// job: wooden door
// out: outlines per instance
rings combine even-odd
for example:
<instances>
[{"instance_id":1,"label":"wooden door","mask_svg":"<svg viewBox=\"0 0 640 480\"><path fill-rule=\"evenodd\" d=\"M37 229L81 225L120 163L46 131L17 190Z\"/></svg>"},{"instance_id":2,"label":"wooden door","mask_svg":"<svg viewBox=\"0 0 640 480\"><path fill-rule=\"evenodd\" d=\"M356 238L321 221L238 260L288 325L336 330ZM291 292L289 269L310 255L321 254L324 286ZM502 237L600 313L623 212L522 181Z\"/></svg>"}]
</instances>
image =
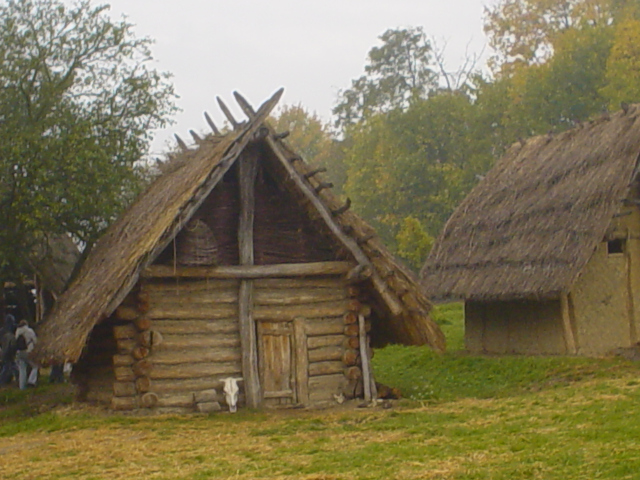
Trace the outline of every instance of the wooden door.
<instances>
[{"instance_id":1,"label":"wooden door","mask_svg":"<svg viewBox=\"0 0 640 480\"><path fill-rule=\"evenodd\" d=\"M269 406L304 404L308 403L308 360L306 344L306 337L301 329L303 324L299 321L293 322L259 321L257 325L259 358L259 373L264 405Z\"/></svg>"},{"instance_id":2,"label":"wooden door","mask_svg":"<svg viewBox=\"0 0 640 480\"><path fill-rule=\"evenodd\" d=\"M293 341L293 331L291 322L279 322L259 321L258 326L259 370L264 402L265 405L275 405L292 404L296 402L295 393L295 363Z\"/></svg>"}]
</instances>

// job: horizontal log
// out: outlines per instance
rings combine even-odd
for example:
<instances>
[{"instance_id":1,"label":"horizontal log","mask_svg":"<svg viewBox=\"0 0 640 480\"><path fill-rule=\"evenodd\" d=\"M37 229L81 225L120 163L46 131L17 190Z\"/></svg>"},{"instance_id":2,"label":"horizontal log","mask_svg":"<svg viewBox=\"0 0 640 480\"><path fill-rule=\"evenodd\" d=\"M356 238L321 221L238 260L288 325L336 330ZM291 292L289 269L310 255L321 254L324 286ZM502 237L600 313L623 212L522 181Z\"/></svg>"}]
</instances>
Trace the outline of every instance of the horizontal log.
<instances>
[{"instance_id":1,"label":"horizontal log","mask_svg":"<svg viewBox=\"0 0 640 480\"><path fill-rule=\"evenodd\" d=\"M132 356L137 360L141 360L149 355L149 348L142 346L137 346L132 352Z\"/></svg>"},{"instance_id":2,"label":"horizontal log","mask_svg":"<svg viewBox=\"0 0 640 480\"><path fill-rule=\"evenodd\" d=\"M142 292L149 295L164 292L171 295L179 295L183 293L188 293L202 291L225 290L237 290L239 287L239 281L234 279L220 280L209 279L205 280L188 280L180 279L176 281L171 280L155 282L145 282L142 287Z\"/></svg>"},{"instance_id":3,"label":"horizontal log","mask_svg":"<svg viewBox=\"0 0 640 480\"><path fill-rule=\"evenodd\" d=\"M138 408L138 401L137 397L133 396L127 397L117 397L113 396L111 400L111 408L114 410L124 411L127 410L132 410Z\"/></svg>"},{"instance_id":4,"label":"horizontal log","mask_svg":"<svg viewBox=\"0 0 640 480\"><path fill-rule=\"evenodd\" d=\"M218 401L214 401L212 402L201 402L196 404L197 411L200 413L208 413L217 412L222 410L222 408L219 402Z\"/></svg>"},{"instance_id":5,"label":"horizontal log","mask_svg":"<svg viewBox=\"0 0 640 480\"><path fill-rule=\"evenodd\" d=\"M142 314L137 309L137 308L125 305L122 305L115 309L115 317L120 320L132 321L138 318Z\"/></svg>"},{"instance_id":6,"label":"horizontal log","mask_svg":"<svg viewBox=\"0 0 640 480\"><path fill-rule=\"evenodd\" d=\"M149 376L152 380L152 390L155 391L154 386L156 379L179 379L218 375L233 376L241 376L241 366L240 362L232 362L234 363L214 364L207 363L199 364L158 365L150 372Z\"/></svg>"},{"instance_id":7,"label":"horizontal log","mask_svg":"<svg viewBox=\"0 0 640 480\"><path fill-rule=\"evenodd\" d=\"M178 293L167 291L158 291L150 293L150 304L152 307L158 304L163 305L170 303L192 304L207 305L214 304L214 305L230 303L237 303L238 299L238 290L224 289L226 290L210 290L182 291Z\"/></svg>"},{"instance_id":8,"label":"horizontal log","mask_svg":"<svg viewBox=\"0 0 640 480\"><path fill-rule=\"evenodd\" d=\"M290 321L300 317L308 319L315 318L338 316L346 312L347 302L343 301L337 301L333 302L323 302L314 304L290 306L265 306L255 305L253 315L255 320Z\"/></svg>"},{"instance_id":9,"label":"horizontal log","mask_svg":"<svg viewBox=\"0 0 640 480\"><path fill-rule=\"evenodd\" d=\"M326 375L340 373L344 372L345 368L344 364L340 361L324 361L326 362L310 363L309 366L309 376Z\"/></svg>"},{"instance_id":10,"label":"horizontal log","mask_svg":"<svg viewBox=\"0 0 640 480\"><path fill-rule=\"evenodd\" d=\"M331 278L322 277L302 278L281 278L259 279L255 280L254 287L258 290L291 289L296 289L300 288L309 289L344 289L346 286L346 282L340 277L336 276Z\"/></svg>"},{"instance_id":11,"label":"horizontal log","mask_svg":"<svg viewBox=\"0 0 640 480\"><path fill-rule=\"evenodd\" d=\"M360 344L359 337L357 336L354 336L350 337L346 337L346 344L347 348L356 349L356 350L359 348Z\"/></svg>"},{"instance_id":12,"label":"horizontal log","mask_svg":"<svg viewBox=\"0 0 640 480\"><path fill-rule=\"evenodd\" d=\"M152 392L147 392L142 395L140 401L141 406L145 408L152 408L158 405L158 396L156 393Z\"/></svg>"},{"instance_id":13,"label":"horizontal log","mask_svg":"<svg viewBox=\"0 0 640 480\"><path fill-rule=\"evenodd\" d=\"M137 377L148 376L152 371L154 367L153 363L148 359L142 359L133 364L132 368L134 373Z\"/></svg>"},{"instance_id":14,"label":"horizontal log","mask_svg":"<svg viewBox=\"0 0 640 480\"><path fill-rule=\"evenodd\" d=\"M133 382L113 382L113 393L115 396L122 397L135 396L137 393L136 384Z\"/></svg>"},{"instance_id":15,"label":"horizontal log","mask_svg":"<svg viewBox=\"0 0 640 480\"><path fill-rule=\"evenodd\" d=\"M348 312L344 317L344 323L348 325L355 324L358 322L358 314L355 312Z\"/></svg>"},{"instance_id":16,"label":"horizontal log","mask_svg":"<svg viewBox=\"0 0 640 480\"><path fill-rule=\"evenodd\" d=\"M153 330L145 330L140 332L137 338L140 347L150 348L154 345ZM133 351L134 352L139 347L135 347Z\"/></svg>"},{"instance_id":17,"label":"horizontal log","mask_svg":"<svg viewBox=\"0 0 640 480\"><path fill-rule=\"evenodd\" d=\"M347 384L347 380L343 374L333 374L331 375L326 375L310 377L309 381L310 403L336 402L334 395L338 395L344 392Z\"/></svg>"},{"instance_id":18,"label":"horizontal log","mask_svg":"<svg viewBox=\"0 0 640 480\"><path fill-rule=\"evenodd\" d=\"M222 397L216 389L211 389L195 392L194 393L194 401L197 403L204 403L221 401Z\"/></svg>"},{"instance_id":19,"label":"horizontal log","mask_svg":"<svg viewBox=\"0 0 640 480\"><path fill-rule=\"evenodd\" d=\"M154 325L154 328L166 335L167 334L209 334L232 333L239 332L239 325L237 319L230 320L224 319L215 321L205 320L157 320Z\"/></svg>"},{"instance_id":20,"label":"horizontal log","mask_svg":"<svg viewBox=\"0 0 640 480\"><path fill-rule=\"evenodd\" d=\"M345 336L341 334L337 335L330 335L310 337L307 338L307 346L309 350L331 346L340 346L344 345L345 341Z\"/></svg>"},{"instance_id":21,"label":"horizontal log","mask_svg":"<svg viewBox=\"0 0 640 480\"><path fill-rule=\"evenodd\" d=\"M324 302L331 302L343 300L348 298L347 293L344 289L305 289L298 288L294 289L281 289L275 290L257 289L254 293L254 303L257 305L299 305L314 304Z\"/></svg>"},{"instance_id":22,"label":"horizontal log","mask_svg":"<svg viewBox=\"0 0 640 480\"><path fill-rule=\"evenodd\" d=\"M151 388L154 391L159 393L180 392L193 392L204 391L214 389L222 392L223 384L222 379L232 375L226 373L194 378L176 379L172 378L168 379L156 379L152 381ZM242 390L242 383L240 383L241 388Z\"/></svg>"},{"instance_id":23,"label":"horizontal log","mask_svg":"<svg viewBox=\"0 0 640 480\"><path fill-rule=\"evenodd\" d=\"M343 346L327 346L308 351L309 362L321 362L338 360L342 360L344 352Z\"/></svg>"},{"instance_id":24,"label":"horizontal log","mask_svg":"<svg viewBox=\"0 0 640 480\"><path fill-rule=\"evenodd\" d=\"M137 328L131 323L122 325L115 325L113 328L114 339L115 337L117 340L124 339L131 339L136 337L137 333Z\"/></svg>"},{"instance_id":25,"label":"horizontal log","mask_svg":"<svg viewBox=\"0 0 640 480\"><path fill-rule=\"evenodd\" d=\"M305 328L306 334L309 336L316 336L338 334L344 334L344 321L341 315L340 317L315 319L311 320L307 320Z\"/></svg>"},{"instance_id":26,"label":"horizontal log","mask_svg":"<svg viewBox=\"0 0 640 480\"><path fill-rule=\"evenodd\" d=\"M355 299L350 299L348 303L348 307L347 307L349 312L359 312L362 306L359 300Z\"/></svg>"},{"instance_id":27,"label":"horizontal log","mask_svg":"<svg viewBox=\"0 0 640 480\"><path fill-rule=\"evenodd\" d=\"M138 377L135 382L137 392L141 393L145 393L149 391L151 386L151 382L149 378L150 377L143 376L142 377Z\"/></svg>"},{"instance_id":28,"label":"horizontal log","mask_svg":"<svg viewBox=\"0 0 640 480\"><path fill-rule=\"evenodd\" d=\"M354 349L348 349L343 352L342 361L345 365L350 366L358 365L360 362L360 355L358 351Z\"/></svg>"},{"instance_id":29,"label":"horizontal log","mask_svg":"<svg viewBox=\"0 0 640 480\"><path fill-rule=\"evenodd\" d=\"M150 318L146 316L142 316L140 317L134 321L134 323L137 329L143 331L149 330L151 328L152 322Z\"/></svg>"},{"instance_id":30,"label":"horizontal log","mask_svg":"<svg viewBox=\"0 0 640 480\"><path fill-rule=\"evenodd\" d=\"M240 339L239 334L198 335L172 335L168 334L163 336L163 341L161 345L156 344L152 350L152 353L174 349L205 348L215 348L236 347L240 347Z\"/></svg>"},{"instance_id":31,"label":"horizontal log","mask_svg":"<svg viewBox=\"0 0 640 480\"><path fill-rule=\"evenodd\" d=\"M152 320L159 319L227 319L237 317L238 313L238 308L235 304L206 305L175 303L170 304L154 304L146 315Z\"/></svg>"},{"instance_id":32,"label":"horizontal log","mask_svg":"<svg viewBox=\"0 0 640 480\"><path fill-rule=\"evenodd\" d=\"M135 380L136 376L133 370L132 366L121 366L117 367L114 367L114 373L116 381L125 382L131 382Z\"/></svg>"},{"instance_id":33,"label":"horizontal log","mask_svg":"<svg viewBox=\"0 0 640 480\"><path fill-rule=\"evenodd\" d=\"M118 355L113 355L113 365L116 366L129 366L133 364L134 363L134 359L132 355L128 354L116 354Z\"/></svg>"},{"instance_id":34,"label":"horizontal log","mask_svg":"<svg viewBox=\"0 0 640 480\"><path fill-rule=\"evenodd\" d=\"M356 366L350 366L352 367L348 367L345 371L345 377L349 380L356 380L362 377L362 371L360 367Z\"/></svg>"},{"instance_id":35,"label":"horizontal log","mask_svg":"<svg viewBox=\"0 0 640 480\"><path fill-rule=\"evenodd\" d=\"M198 348L163 350L154 353L150 358L154 365L167 365L187 363L224 362L238 362L241 358L241 352L239 347L213 349L209 347L204 348Z\"/></svg>"},{"instance_id":36,"label":"horizontal log","mask_svg":"<svg viewBox=\"0 0 640 480\"><path fill-rule=\"evenodd\" d=\"M177 267L162 265L153 265L142 271L142 278L217 278L221 279L236 278L250 279L272 277L284 277L322 275L342 275L348 273L355 264L349 262L333 261L329 262L323 262L288 264L262 265L225 266L211 267Z\"/></svg>"},{"instance_id":37,"label":"horizontal log","mask_svg":"<svg viewBox=\"0 0 640 480\"><path fill-rule=\"evenodd\" d=\"M358 336L359 334L359 328L358 324L351 324L343 327L344 329L344 334L348 336Z\"/></svg>"}]
</instances>

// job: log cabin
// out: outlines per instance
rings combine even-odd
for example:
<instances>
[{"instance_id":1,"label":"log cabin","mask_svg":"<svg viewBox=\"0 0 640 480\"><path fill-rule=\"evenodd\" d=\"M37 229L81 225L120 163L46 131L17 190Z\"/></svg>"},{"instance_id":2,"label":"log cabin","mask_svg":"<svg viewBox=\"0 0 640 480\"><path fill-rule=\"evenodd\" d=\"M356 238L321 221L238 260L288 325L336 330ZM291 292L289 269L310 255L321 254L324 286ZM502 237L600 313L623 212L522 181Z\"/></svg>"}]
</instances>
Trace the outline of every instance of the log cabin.
<instances>
[{"instance_id":1,"label":"log cabin","mask_svg":"<svg viewBox=\"0 0 640 480\"><path fill-rule=\"evenodd\" d=\"M478 353L599 356L637 345L640 326L640 187L638 158L640 154L640 108L636 105L599 118L557 135L544 135L514 144L454 212L436 242L421 272L421 282L431 298L443 300L463 300L465 304L465 341L467 350Z\"/></svg>"},{"instance_id":2,"label":"log cabin","mask_svg":"<svg viewBox=\"0 0 640 480\"><path fill-rule=\"evenodd\" d=\"M236 407L227 404L222 385L238 382L240 408L287 407L325 405L345 397L375 398L375 381L370 362L373 348L391 343L427 345L440 352L445 348L443 333L428 315L431 305L418 286L417 279L388 252L371 228L334 195L319 169L310 166L284 143L285 134L274 132L266 120L282 93L281 89L255 111L241 95L234 94L248 120L237 122L221 100L219 105L235 129L223 135L205 114L213 133L206 136L194 135L195 145L190 148L183 141L162 175L111 225L89 253L78 274L39 329L37 357L41 362L74 362L73 375L80 399L103 403L115 410L167 412L211 412Z\"/></svg>"}]
</instances>

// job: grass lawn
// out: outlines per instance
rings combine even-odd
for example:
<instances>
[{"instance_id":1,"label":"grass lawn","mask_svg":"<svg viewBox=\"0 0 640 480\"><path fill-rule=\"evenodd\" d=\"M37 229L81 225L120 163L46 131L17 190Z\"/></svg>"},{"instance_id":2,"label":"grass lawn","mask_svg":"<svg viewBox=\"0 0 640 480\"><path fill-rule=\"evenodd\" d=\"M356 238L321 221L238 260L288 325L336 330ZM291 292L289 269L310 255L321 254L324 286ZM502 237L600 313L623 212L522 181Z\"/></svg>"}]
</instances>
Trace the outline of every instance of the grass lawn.
<instances>
[{"instance_id":1,"label":"grass lawn","mask_svg":"<svg viewBox=\"0 0 640 480\"><path fill-rule=\"evenodd\" d=\"M462 323L460 305L442 306L435 315L448 336L451 351L442 357L426 349L393 346L377 351L374 360L377 377L384 383L400 387L406 397L390 409L343 406L327 410L261 412L242 411L235 415L135 417L109 414L95 408L70 406L63 386L41 387L35 391L0 390L0 478L23 479L92 479L117 478L186 479L468 479L640 479L640 386L638 365L622 359L475 357L460 352Z\"/></svg>"}]
</instances>

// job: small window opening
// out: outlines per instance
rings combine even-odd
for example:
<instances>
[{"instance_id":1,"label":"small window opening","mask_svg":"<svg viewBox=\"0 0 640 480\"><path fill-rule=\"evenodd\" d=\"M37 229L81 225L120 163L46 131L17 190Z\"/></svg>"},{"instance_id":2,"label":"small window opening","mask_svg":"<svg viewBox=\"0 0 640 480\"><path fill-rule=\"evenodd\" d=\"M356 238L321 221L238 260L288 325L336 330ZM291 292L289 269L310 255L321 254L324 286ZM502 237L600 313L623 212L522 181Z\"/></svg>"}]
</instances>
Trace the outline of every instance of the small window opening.
<instances>
[{"instance_id":1,"label":"small window opening","mask_svg":"<svg viewBox=\"0 0 640 480\"><path fill-rule=\"evenodd\" d=\"M625 249L625 243L626 243L625 239L614 239L607 242L607 244L608 254L619 254L624 253Z\"/></svg>"}]
</instances>

